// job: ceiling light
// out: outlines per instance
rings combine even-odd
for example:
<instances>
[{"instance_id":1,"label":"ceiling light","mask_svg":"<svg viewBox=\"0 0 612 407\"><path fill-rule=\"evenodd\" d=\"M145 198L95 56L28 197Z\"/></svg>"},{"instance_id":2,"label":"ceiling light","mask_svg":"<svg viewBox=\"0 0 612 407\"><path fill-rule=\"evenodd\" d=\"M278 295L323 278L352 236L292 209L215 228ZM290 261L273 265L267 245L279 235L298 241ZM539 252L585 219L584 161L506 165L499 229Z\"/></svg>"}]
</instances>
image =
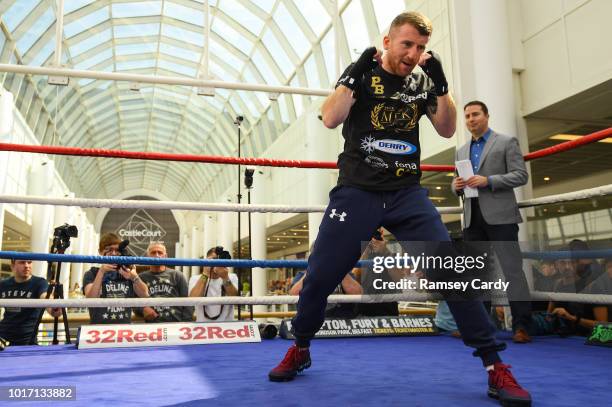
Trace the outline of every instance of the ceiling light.
<instances>
[{"instance_id":1,"label":"ceiling light","mask_svg":"<svg viewBox=\"0 0 612 407\"><path fill-rule=\"evenodd\" d=\"M435 188L436 190L440 190L443 188L440 186L436 186Z\"/></svg>"},{"instance_id":2,"label":"ceiling light","mask_svg":"<svg viewBox=\"0 0 612 407\"><path fill-rule=\"evenodd\" d=\"M545 181L550 181L550 177L547 176L542 179Z\"/></svg>"}]
</instances>

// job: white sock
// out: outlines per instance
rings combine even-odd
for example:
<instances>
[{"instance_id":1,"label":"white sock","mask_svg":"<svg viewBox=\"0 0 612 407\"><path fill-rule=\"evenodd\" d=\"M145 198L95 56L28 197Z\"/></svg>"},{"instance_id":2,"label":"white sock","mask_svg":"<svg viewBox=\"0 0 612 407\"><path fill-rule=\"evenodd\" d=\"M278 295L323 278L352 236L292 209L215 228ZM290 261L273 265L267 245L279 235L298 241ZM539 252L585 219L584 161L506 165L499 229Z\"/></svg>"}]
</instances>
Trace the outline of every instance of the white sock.
<instances>
[{"instance_id":1,"label":"white sock","mask_svg":"<svg viewBox=\"0 0 612 407\"><path fill-rule=\"evenodd\" d=\"M486 365L486 370L487 372L495 370L494 369L494 365L488 365L487 367Z\"/></svg>"}]
</instances>

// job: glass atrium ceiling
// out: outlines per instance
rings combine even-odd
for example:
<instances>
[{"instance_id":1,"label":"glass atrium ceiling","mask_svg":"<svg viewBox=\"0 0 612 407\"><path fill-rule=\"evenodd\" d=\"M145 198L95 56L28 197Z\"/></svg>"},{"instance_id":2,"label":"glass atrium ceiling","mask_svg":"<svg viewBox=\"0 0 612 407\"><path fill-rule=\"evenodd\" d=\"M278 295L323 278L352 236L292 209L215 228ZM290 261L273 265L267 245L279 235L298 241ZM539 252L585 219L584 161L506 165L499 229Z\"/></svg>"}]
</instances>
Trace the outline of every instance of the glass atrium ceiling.
<instances>
[{"instance_id":1,"label":"glass atrium ceiling","mask_svg":"<svg viewBox=\"0 0 612 407\"><path fill-rule=\"evenodd\" d=\"M378 38L394 16L408 6L404 0L319 0L128 0L64 0L61 61L59 67L66 69L208 79L231 82L324 89L330 88L336 77L336 49L333 23L336 7L341 15L338 24L340 66L344 67ZM241 155L247 157L258 157L318 96L282 94L274 99L269 93L215 88L213 97L199 95L197 87L72 78L67 86L48 85L48 76L0 72L0 83L14 95L17 108L41 144L136 151L237 156L237 130L233 122L237 115L243 115ZM112 198L126 191L147 190L160 191L170 199L189 201L215 201L235 177L234 166L82 157L53 156L56 165L67 184L78 197ZM56 30L59 0L0 0L0 63L55 68Z\"/></svg>"}]
</instances>

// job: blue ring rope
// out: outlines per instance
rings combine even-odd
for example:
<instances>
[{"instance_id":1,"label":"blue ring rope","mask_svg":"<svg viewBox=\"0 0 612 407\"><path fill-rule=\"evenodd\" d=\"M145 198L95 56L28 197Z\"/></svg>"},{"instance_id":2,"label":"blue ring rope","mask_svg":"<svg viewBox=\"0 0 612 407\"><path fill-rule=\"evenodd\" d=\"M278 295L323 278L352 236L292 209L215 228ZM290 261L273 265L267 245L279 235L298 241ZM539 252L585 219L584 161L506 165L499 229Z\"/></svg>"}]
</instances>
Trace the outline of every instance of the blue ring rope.
<instances>
[{"instance_id":1,"label":"blue ring rope","mask_svg":"<svg viewBox=\"0 0 612 407\"><path fill-rule=\"evenodd\" d=\"M280 268L284 267L305 269L309 263L305 260L273 260L197 259L159 258L119 256L98 256L63 254L35 253L8 251L0 251L0 258L5 259L45 261L68 263L120 264L158 265L173 266L233 267L238 268ZM523 258L544 260L598 258L612 258L612 248L602 250L570 251L532 252L523 252ZM359 261L356 266L362 266L372 262L371 261Z\"/></svg>"}]
</instances>

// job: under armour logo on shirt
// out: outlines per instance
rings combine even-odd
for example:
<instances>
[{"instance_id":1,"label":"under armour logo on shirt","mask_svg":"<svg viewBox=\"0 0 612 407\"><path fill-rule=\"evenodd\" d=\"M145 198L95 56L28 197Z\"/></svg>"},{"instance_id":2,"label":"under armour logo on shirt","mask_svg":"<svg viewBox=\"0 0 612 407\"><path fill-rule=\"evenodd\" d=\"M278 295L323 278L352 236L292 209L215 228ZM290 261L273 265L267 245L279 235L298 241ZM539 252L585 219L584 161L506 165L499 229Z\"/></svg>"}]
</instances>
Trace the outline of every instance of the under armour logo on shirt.
<instances>
[{"instance_id":1,"label":"under armour logo on shirt","mask_svg":"<svg viewBox=\"0 0 612 407\"><path fill-rule=\"evenodd\" d=\"M346 212L342 212L341 214L336 213L336 209L334 208L329 216L332 220L334 217L338 217L340 218L340 222L344 222L344 218L348 215L347 214Z\"/></svg>"}]
</instances>

